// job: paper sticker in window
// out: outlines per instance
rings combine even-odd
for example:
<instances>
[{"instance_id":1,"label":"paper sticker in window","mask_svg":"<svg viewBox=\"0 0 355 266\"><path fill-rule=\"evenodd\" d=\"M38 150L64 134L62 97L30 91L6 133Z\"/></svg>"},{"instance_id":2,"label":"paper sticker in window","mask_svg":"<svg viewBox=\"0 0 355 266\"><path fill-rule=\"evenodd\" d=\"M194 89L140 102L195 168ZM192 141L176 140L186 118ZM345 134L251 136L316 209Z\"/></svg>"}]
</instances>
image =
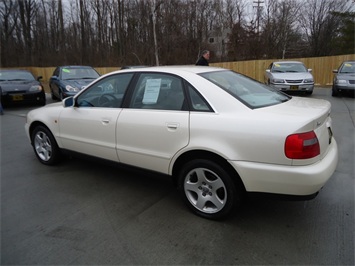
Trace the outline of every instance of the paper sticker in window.
<instances>
[{"instance_id":1,"label":"paper sticker in window","mask_svg":"<svg viewBox=\"0 0 355 266\"><path fill-rule=\"evenodd\" d=\"M159 95L161 83L161 79L150 79L146 81L146 84L143 99L143 104L156 104Z\"/></svg>"}]
</instances>

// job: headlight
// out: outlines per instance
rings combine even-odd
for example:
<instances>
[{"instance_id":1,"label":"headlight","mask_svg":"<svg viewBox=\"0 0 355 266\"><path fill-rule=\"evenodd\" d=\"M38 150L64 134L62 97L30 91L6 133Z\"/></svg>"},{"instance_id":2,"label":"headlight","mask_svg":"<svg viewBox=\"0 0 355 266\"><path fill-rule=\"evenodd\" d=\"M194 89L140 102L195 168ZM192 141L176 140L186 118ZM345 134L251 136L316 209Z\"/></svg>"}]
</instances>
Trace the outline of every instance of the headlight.
<instances>
[{"instance_id":1,"label":"headlight","mask_svg":"<svg viewBox=\"0 0 355 266\"><path fill-rule=\"evenodd\" d=\"M346 84L346 80L335 80L335 83L338 84Z\"/></svg>"},{"instance_id":2,"label":"headlight","mask_svg":"<svg viewBox=\"0 0 355 266\"><path fill-rule=\"evenodd\" d=\"M314 82L313 79L306 79L305 78L304 83L313 83Z\"/></svg>"},{"instance_id":3,"label":"headlight","mask_svg":"<svg viewBox=\"0 0 355 266\"><path fill-rule=\"evenodd\" d=\"M38 85L33 85L35 86L31 86L29 90L31 92L42 91L43 90L42 86Z\"/></svg>"},{"instance_id":4,"label":"headlight","mask_svg":"<svg viewBox=\"0 0 355 266\"><path fill-rule=\"evenodd\" d=\"M282 79L271 79L271 83L284 83L286 82Z\"/></svg>"},{"instance_id":5,"label":"headlight","mask_svg":"<svg viewBox=\"0 0 355 266\"><path fill-rule=\"evenodd\" d=\"M65 89L69 92L77 92L80 90L78 88L70 86L71 85L66 85Z\"/></svg>"}]
</instances>

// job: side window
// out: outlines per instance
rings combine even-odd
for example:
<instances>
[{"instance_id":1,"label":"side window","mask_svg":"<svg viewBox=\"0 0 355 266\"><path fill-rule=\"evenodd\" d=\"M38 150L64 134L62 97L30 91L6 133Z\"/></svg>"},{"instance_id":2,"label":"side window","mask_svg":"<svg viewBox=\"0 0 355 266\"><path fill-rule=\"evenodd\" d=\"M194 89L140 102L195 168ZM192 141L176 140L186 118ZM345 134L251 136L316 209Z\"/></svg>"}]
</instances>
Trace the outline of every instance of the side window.
<instances>
[{"instance_id":1,"label":"side window","mask_svg":"<svg viewBox=\"0 0 355 266\"><path fill-rule=\"evenodd\" d=\"M53 73L53 76L55 76L59 77L59 68L56 68Z\"/></svg>"},{"instance_id":2,"label":"side window","mask_svg":"<svg viewBox=\"0 0 355 266\"><path fill-rule=\"evenodd\" d=\"M190 85L188 85L188 89L190 96L193 110L196 111L212 111L212 110L208 104L200 94Z\"/></svg>"},{"instance_id":3,"label":"side window","mask_svg":"<svg viewBox=\"0 0 355 266\"><path fill-rule=\"evenodd\" d=\"M145 73L140 75L132 96L131 102L129 108L144 109L176 110L182 110L185 102L185 97L182 82L180 78L171 75L156 73Z\"/></svg>"},{"instance_id":4,"label":"side window","mask_svg":"<svg viewBox=\"0 0 355 266\"><path fill-rule=\"evenodd\" d=\"M79 107L102 107L117 108L121 107L123 97L133 76L130 72L125 74L119 74L110 76L100 80L94 84L89 88L82 93L77 97L76 104Z\"/></svg>"}]
</instances>

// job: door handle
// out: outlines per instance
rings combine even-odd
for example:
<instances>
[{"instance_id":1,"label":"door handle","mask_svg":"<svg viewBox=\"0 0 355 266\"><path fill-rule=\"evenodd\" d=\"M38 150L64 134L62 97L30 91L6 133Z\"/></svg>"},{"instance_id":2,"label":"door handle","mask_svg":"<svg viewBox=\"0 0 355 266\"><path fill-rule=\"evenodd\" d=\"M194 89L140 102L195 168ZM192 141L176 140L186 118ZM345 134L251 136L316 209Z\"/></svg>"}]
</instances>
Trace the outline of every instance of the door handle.
<instances>
[{"instance_id":1,"label":"door handle","mask_svg":"<svg viewBox=\"0 0 355 266\"><path fill-rule=\"evenodd\" d=\"M167 123L167 128L170 130L175 130L179 127L179 123Z\"/></svg>"}]
</instances>

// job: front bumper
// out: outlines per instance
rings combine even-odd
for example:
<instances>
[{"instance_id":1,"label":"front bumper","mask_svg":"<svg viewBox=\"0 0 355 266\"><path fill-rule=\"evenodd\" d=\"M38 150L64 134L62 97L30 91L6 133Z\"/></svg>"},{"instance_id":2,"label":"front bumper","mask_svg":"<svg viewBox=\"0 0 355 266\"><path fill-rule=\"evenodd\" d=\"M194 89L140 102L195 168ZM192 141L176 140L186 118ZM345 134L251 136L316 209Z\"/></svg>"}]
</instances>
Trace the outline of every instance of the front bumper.
<instances>
[{"instance_id":1,"label":"front bumper","mask_svg":"<svg viewBox=\"0 0 355 266\"><path fill-rule=\"evenodd\" d=\"M355 84L346 84L342 85L336 84L337 85L333 85L333 89L337 90L338 91L346 91L351 92L351 91L355 92Z\"/></svg>"},{"instance_id":2,"label":"front bumper","mask_svg":"<svg viewBox=\"0 0 355 266\"><path fill-rule=\"evenodd\" d=\"M313 92L314 86L314 84L296 84L284 83L282 84L270 84L272 87L278 90L286 92Z\"/></svg>"},{"instance_id":3,"label":"front bumper","mask_svg":"<svg viewBox=\"0 0 355 266\"><path fill-rule=\"evenodd\" d=\"M40 91L42 92L3 92L1 96L1 102L4 104L8 104L27 103L35 103L44 104L46 100L45 94L44 91Z\"/></svg>"},{"instance_id":4,"label":"front bumper","mask_svg":"<svg viewBox=\"0 0 355 266\"><path fill-rule=\"evenodd\" d=\"M333 174L336 168L338 160L338 148L335 139L333 138L328 151L325 157L316 163L304 166L296 166L274 165L261 163L240 161L231 161L232 166L235 168L243 182L247 192L257 192L278 194L298 196L302 196L313 195L319 191Z\"/></svg>"}]
</instances>

